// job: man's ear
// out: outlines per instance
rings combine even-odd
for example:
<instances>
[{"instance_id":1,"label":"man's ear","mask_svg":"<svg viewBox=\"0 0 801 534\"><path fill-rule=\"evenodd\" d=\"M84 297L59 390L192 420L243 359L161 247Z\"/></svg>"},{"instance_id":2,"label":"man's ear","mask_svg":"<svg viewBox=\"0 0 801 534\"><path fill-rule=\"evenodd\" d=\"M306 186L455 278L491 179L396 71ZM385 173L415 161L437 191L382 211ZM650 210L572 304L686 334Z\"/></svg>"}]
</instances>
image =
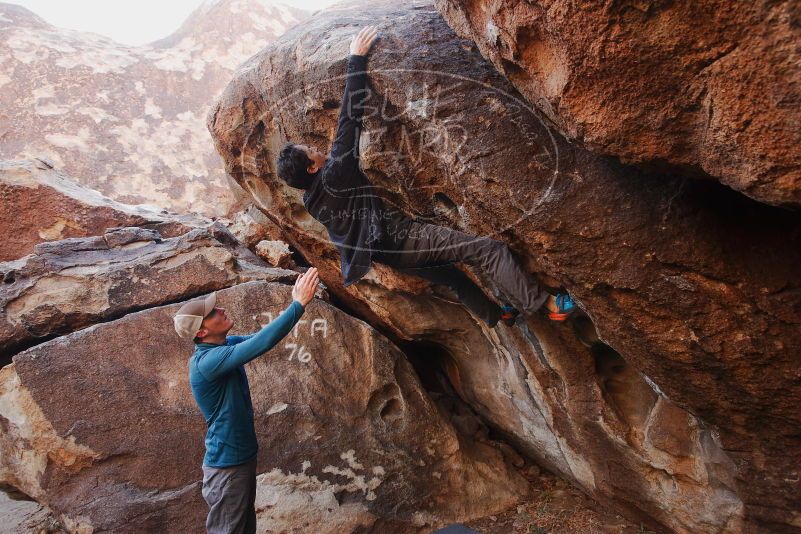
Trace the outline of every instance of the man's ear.
<instances>
[{"instance_id":1,"label":"man's ear","mask_svg":"<svg viewBox=\"0 0 801 534\"><path fill-rule=\"evenodd\" d=\"M205 328L200 328L197 332L195 336L195 337L203 339L201 338L205 337L209 333L207 329Z\"/></svg>"},{"instance_id":2,"label":"man's ear","mask_svg":"<svg viewBox=\"0 0 801 534\"><path fill-rule=\"evenodd\" d=\"M317 172L319 170L317 166L315 165L309 165L311 166L307 167L307 171L309 174L313 174Z\"/></svg>"}]
</instances>

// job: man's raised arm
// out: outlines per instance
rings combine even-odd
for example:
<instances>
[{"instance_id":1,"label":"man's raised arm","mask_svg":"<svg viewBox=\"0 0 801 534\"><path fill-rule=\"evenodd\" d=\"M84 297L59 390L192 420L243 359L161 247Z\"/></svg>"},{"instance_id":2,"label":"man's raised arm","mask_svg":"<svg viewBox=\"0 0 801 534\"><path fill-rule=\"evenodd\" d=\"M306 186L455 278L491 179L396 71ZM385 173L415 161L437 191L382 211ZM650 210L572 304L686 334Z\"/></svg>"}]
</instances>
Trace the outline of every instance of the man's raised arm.
<instances>
[{"instance_id":1,"label":"man's raised arm","mask_svg":"<svg viewBox=\"0 0 801 534\"><path fill-rule=\"evenodd\" d=\"M366 68L367 54L376 36L377 30L372 26L365 26L352 40L348 58L346 82L341 104L336 133L332 146L330 157L346 170L347 166L357 165L358 138L363 112L363 105L369 94L366 87L367 77Z\"/></svg>"},{"instance_id":2,"label":"man's raised arm","mask_svg":"<svg viewBox=\"0 0 801 534\"><path fill-rule=\"evenodd\" d=\"M236 369L272 348L288 334L303 314L308 303L313 297L319 279L316 268L312 267L305 273L298 277L292 291L293 301L279 316L247 339L234 345L226 345L213 349L199 361L198 366L201 374L209 380L213 380Z\"/></svg>"}]
</instances>

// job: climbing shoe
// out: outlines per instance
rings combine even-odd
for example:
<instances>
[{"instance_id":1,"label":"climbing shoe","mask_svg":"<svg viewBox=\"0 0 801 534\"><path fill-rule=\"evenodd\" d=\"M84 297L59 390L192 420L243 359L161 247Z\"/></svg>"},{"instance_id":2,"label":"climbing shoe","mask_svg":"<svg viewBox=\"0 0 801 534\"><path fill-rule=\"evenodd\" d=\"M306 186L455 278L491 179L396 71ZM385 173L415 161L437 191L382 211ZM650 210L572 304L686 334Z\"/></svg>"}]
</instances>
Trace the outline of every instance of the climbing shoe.
<instances>
[{"instance_id":1,"label":"climbing shoe","mask_svg":"<svg viewBox=\"0 0 801 534\"><path fill-rule=\"evenodd\" d=\"M507 303L501 306L502 315L501 313L500 320L502 321L508 326L512 326L515 324L516 320L520 313L517 309Z\"/></svg>"},{"instance_id":2,"label":"climbing shoe","mask_svg":"<svg viewBox=\"0 0 801 534\"><path fill-rule=\"evenodd\" d=\"M547 312L548 318L555 321L564 321L574 312L579 308L575 303L570 295L566 293L560 293L555 296L556 304L558 311L554 312L546 308Z\"/></svg>"}]
</instances>

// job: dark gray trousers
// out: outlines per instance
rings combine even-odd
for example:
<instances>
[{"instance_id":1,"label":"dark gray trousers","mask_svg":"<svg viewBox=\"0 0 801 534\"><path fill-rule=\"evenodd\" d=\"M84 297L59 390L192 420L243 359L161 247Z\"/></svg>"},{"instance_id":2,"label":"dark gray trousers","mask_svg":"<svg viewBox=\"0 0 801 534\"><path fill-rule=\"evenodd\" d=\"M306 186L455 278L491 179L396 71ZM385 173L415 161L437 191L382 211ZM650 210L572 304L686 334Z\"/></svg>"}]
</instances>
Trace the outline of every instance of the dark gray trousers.
<instances>
[{"instance_id":1,"label":"dark gray trousers","mask_svg":"<svg viewBox=\"0 0 801 534\"><path fill-rule=\"evenodd\" d=\"M522 312L533 313L542 306L549 296L532 276L521 268L511 251L505 243L485 236L479 238L447 227L413 221L406 225L389 228L379 252L373 256L374 260L392 267L401 272L417 276L451 287L465 306L489 325L494 326L500 318L501 312L499 305L492 300L465 274L452 264L462 262L478 270L495 283L499 291L507 298L509 303Z\"/></svg>"},{"instance_id":2,"label":"dark gray trousers","mask_svg":"<svg viewBox=\"0 0 801 534\"><path fill-rule=\"evenodd\" d=\"M206 522L206 528L209 534L255 534L256 528L255 500L256 494L256 470L257 460L255 457L250 461L244 464L222 468L216 468L202 465L203 475L202 494L209 507L209 511Z\"/></svg>"}]
</instances>

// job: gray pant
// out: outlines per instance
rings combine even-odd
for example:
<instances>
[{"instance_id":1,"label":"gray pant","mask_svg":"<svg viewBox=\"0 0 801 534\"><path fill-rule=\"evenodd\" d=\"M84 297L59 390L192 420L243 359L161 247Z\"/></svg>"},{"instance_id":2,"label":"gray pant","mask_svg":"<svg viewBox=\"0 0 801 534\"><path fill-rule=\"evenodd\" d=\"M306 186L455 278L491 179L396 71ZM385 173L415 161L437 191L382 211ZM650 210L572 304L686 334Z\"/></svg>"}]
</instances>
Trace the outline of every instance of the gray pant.
<instances>
[{"instance_id":1,"label":"gray pant","mask_svg":"<svg viewBox=\"0 0 801 534\"><path fill-rule=\"evenodd\" d=\"M255 500L256 494L256 468L257 460L255 457L250 461L244 464L222 468L216 468L202 465L203 475L202 494L209 507L209 511L206 522L206 528L209 534L254 534L256 530Z\"/></svg>"},{"instance_id":2,"label":"gray pant","mask_svg":"<svg viewBox=\"0 0 801 534\"><path fill-rule=\"evenodd\" d=\"M503 242L485 236L477 237L446 227L413 221L406 225L389 228L380 251L372 256L374 260L392 267L401 272L421 277L453 288L462 303L490 326L494 326L500 318L501 310L469 277L452 264L462 262L480 271L491 280L514 307L523 312L532 313L539 309L549 296L532 276L522 269L507 245Z\"/></svg>"}]
</instances>

